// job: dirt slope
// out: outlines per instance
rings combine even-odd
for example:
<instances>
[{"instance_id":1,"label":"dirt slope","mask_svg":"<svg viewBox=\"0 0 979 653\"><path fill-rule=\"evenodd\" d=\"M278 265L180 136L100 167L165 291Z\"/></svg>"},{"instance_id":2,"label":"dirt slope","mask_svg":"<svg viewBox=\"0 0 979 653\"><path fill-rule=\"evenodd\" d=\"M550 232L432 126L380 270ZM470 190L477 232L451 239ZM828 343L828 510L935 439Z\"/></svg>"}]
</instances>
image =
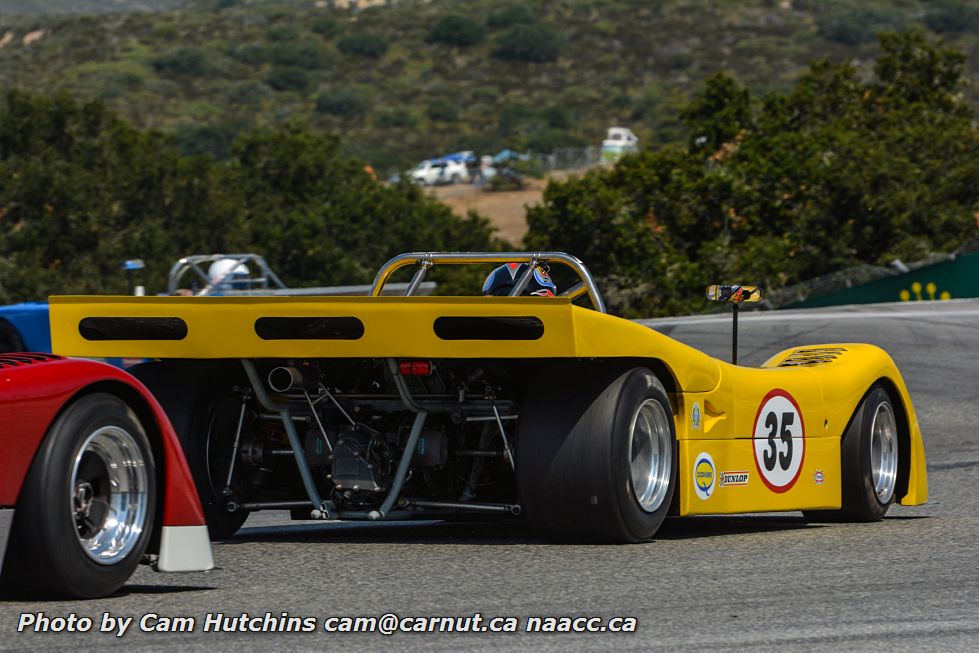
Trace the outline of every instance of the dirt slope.
<instances>
[{"instance_id":1,"label":"dirt slope","mask_svg":"<svg viewBox=\"0 0 979 653\"><path fill-rule=\"evenodd\" d=\"M436 187L429 191L432 195L451 208L456 214L463 216L471 209L487 217L498 230L499 236L519 248L527 231L526 208L541 203L544 189L550 179L563 180L569 176L567 172L554 172L549 178L541 179L527 178L525 189L518 191L486 191L479 187L467 184Z\"/></svg>"}]
</instances>

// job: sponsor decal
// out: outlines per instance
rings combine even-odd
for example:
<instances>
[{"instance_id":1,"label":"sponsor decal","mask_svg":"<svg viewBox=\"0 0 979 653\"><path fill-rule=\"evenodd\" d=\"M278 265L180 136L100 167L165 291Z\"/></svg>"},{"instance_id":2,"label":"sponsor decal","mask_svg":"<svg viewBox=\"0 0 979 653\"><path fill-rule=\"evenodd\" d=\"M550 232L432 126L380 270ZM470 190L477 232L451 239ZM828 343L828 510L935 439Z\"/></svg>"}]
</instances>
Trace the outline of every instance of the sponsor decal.
<instances>
[{"instance_id":1,"label":"sponsor decal","mask_svg":"<svg viewBox=\"0 0 979 653\"><path fill-rule=\"evenodd\" d=\"M825 480L824 470L819 469L814 472L813 477L814 481L816 485L823 485Z\"/></svg>"},{"instance_id":2,"label":"sponsor decal","mask_svg":"<svg viewBox=\"0 0 979 653\"><path fill-rule=\"evenodd\" d=\"M735 471L731 472L721 472L719 475L719 487L740 486L747 486L748 484L750 475L748 471Z\"/></svg>"},{"instance_id":3,"label":"sponsor decal","mask_svg":"<svg viewBox=\"0 0 979 653\"><path fill-rule=\"evenodd\" d=\"M773 492L784 493L793 487L800 475L805 452L805 428L802 413L797 402L787 391L780 389L773 389L762 399L755 419L753 431L753 445L756 467L763 483Z\"/></svg>"},{"instance_id":4,"label":"sponsor decal","mask_svg":"<svg viewBox=\"0 0 979 653\"><path fill-rule=\"evenodd\" d=\"M713 493L716 486L716 478L714 461L709 453L702 452L697 456L693 471L694 481L697 496L702 500L706 500L710 498Z\"/></svg>"},{"instance_id":5,"label":"sponsor decal","mask_svg":"<svg viewBox=\"0 0 979 653\"><path fill-rule=\"evenodd\" d=\"M701 426L701 414L700 407L698 402L694 402L691 414L691 424L692 430L700 430Z\"/></svg>"}]
</instances>

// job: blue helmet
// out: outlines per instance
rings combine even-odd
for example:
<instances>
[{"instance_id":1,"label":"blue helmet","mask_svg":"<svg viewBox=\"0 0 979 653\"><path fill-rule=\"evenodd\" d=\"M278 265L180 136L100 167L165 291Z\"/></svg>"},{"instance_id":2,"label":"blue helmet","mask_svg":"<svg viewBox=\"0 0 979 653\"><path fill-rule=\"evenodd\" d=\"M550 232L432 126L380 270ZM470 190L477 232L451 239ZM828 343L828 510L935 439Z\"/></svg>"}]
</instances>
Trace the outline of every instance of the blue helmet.
<instances>
[{"instance_id":1,"label":"blue helmet","mask_svg":"<svg viewBox=\"0 0 979 653\"><path fill-rule=\"evenodd\" d=\"M483 285L482 291L483 295L508 296L519 279L528 269L528 263L507 263L493 270L487 277ZM539 266L535 266L533 273L523 293L525 295L553 297L557 294L557 287L543 268Z\"/></svg>"}]
</instances>

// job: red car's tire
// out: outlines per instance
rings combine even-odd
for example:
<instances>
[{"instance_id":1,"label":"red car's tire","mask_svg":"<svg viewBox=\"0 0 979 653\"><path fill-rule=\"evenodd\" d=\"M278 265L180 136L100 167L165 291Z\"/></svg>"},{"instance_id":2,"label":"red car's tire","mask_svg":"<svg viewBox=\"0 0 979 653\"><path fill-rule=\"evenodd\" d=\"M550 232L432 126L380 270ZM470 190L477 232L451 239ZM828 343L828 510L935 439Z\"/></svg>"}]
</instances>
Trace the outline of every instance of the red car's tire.
<instances>
[{"instance_id":1,"label":"red car's tire","mask_svg":"<svg viewBox=\"0 0 979 653\"><path fill-rule=\"evenodd\" d=\"M115 592L127 581L141 560L152 533L156 515L156 476L152 447L136 414L118 396L97 392L80 398L65 408L48 431L37 452L22 487L16 510L11 542L4 565L4 583L31 594L77 598L101 597Z\"/></svg>"}]
</instances>

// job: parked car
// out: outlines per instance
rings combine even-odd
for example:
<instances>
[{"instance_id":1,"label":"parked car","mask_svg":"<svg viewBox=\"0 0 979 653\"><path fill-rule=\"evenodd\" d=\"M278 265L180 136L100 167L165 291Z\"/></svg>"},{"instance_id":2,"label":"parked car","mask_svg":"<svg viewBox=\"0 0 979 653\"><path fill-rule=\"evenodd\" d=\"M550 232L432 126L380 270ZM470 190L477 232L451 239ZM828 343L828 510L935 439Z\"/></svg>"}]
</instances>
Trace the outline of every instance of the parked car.
<instances>
[{"instance_id":1,"label":"parked car","mask_svg":"<svg viewBox=\"0 0 979 653\"><path fill-rule=\"evenodd\" d=\"M467 183L471 180L468 167L469 160L461 155L465 153L460 153L456 155L449 155L435 159L425 160L420 163L408 173L411 180L416 183L423 185L430 186L448 184Z\"/></svg>"}]
</instances>

